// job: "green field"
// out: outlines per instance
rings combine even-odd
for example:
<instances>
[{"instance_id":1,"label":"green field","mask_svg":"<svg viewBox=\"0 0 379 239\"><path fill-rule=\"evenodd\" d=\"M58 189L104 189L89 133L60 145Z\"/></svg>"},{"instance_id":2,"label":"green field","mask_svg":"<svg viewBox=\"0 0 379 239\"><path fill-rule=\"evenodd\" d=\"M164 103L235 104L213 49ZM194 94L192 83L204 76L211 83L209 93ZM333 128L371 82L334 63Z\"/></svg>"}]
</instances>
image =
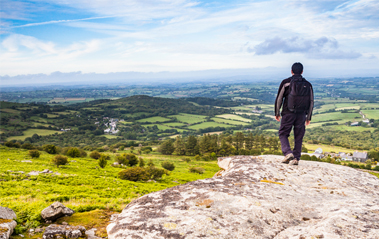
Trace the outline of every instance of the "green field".
<instances>
[{"instance_id":1,"label":"green field","mask_svg":"<svg viewBox=\"0 0 379 239\"><path fill-rule=\"evenodd\" d=\"M63 132L61 131L50 130L42 129L29 129L25 131L23 131L23 134L25 135L19 136L12 136L6 139L9 140L23 140L28 137L32 137L33 134L37 134L41 136L55 134L53 133L57 133L59 134Z\"/></svg>"},{"instance_id":2,"label":"green field","mask_svg":"<svg viewBox=\"0 0 379 239\"><path fill-rule=\"evenodd\" d=\"M247 125L249 124L244 122L238 121L225 119L223 118L218 118L215 117L211 118L211 119L218 123L221 123L235 125Z\"/></svg>"},{"instance_id":3,"label":"green field","mask_svg":"<svg viewBox=\"0 0 379 239\"><path fill-rule=\"evenodd\" d=\"M138 120L136 121L138 122L143 123L152 122L150 123L160 122L164 122L171 121L171 119L158 116L154 116L156 117L151 117Z\"/></svg>"},{"instance_id":4,"label":"green field","mask_svg":"<svg viewBox=\"0 0 379 239\"><path fill-rule=\"evenodd\" d=\"M317 114L313 115L312 118L312 122L316 122L315 123L319 122L338 121L341 123L343 123L349 121L353 121L357 120L361 121L362 119L361 115L358 113L349 113L333 112L329 112L331 113Z\"/></svg>"},{"instance_id":5,"label":"green field","mask_svg":"<svg viewBox=\"0 0 379 239\"><path fill-rule=\"evenodd\" d=\"M106 134L104 135L99 136L101 137L105 137L109 139L120 138L120 136Z\"/></svg>"},{"instance_id":6,"label":"green field","mask_svg":"<svg viewBox=\"0 0 379 239\"><path fill-rule=\"evenodd\" d=\"M365 118L372 119L379 119L379 109L377 110L362 110L362 113L367 117Z\"/></svg>"},{"instance_id":7,"label":"green field","mask_svg":"<svg viewBox=\"0 0 379 239\"><path fill-rule=\"evenodd\" d=\"M203 123L192 125L187 128L195 130L200 129L204 129L210 127L226 127L224 128L234 127L234 125L230 125L214 122L203 122Z\"/></svg>"},{"instance_id":8,"label":"green field","mask_svg":"<svg viewBox=\"0 0 379 239\"><path fill-rule=\"evenodd\" d=\"M244 118L238 115L230 114L224 114L222 115L216 115L216 117L221 118L223 118L233 120L241 121L249 123L252 121L249 119Z\"/></svg>"},{"instance_id":9,"label":"green field","mask_svg":"<svg viewBox=\"0 0 379 239\"><path fill-rule=\"evenodd\" d=\"M181 160L182 156L166 156L154 154L142 155L146 163L151 159L157 167L161 167L161 162L169 161L175 164L175 170L168 176L164 176L162 180L147 182L134 182L118 179L118 173L123 169L109 166L114 162L114 155L110 153L111 159L104 169L98 168L98 161L90 158L69 158L69 164L58 168L50 163L54 156L43 152L39 159L31 159L26 150L7 148L0 145L0 205L13 209L18 216L18 230L33 228L40 226L42 220L40 214L42 210L54 202L59 201L76 211L75 216L80 215L81 212L92 211L97 209L106 210L120 211L132 200L149 193L200 179L210 178L219 170L216 161L195 161L191 156L192 161L188 163ZM42 175L27 177L26 174L32 171L42 171L47 168L55 173ZM189 173L189 167L201 167L205 169L205 174ZM21 162L23 160L31 160L33 163ZM71 217L66 217L65 220L70 220Z\"/></svg>"},{"instance_id":10,"label":"green field","mask_svg":"<svg viewBox=\"0 0 379 239\"><path fill-rule=\"evenodd\" d=\"M349 149L341 147L328 145L317 144L313 144L303 143L305 147L309 150L313 151L319 148L322 148L323 152L332 152L332 151L337 153L339 152L352 153L356 151L357 150L351 149Z\"/></svg>"},{"instance_id":11,"label":"green field","mask_svg":"<svg viewBox=\"0 0 379 239\"><path fill-rule=\"evenodd\" d=\"M181 113L181 114L169 116L172 118L173 117L177 118L178 121L189 124L199 123L200 122L205 121L206 116L201 115L197 115Z\"/></svg>"},{"instance_id":12,"label":"green field","mask_svg":"<svg viewBox=\"0 0 379 239\"><path fill-rule=\"evenodd\" d=\"M159 130L161 130L174 129L170 127L165 125L157 124L145 124L141 126L146 127L153 127L155 125L157 126Z\"/></svg>"},{"instance_id":13,"label":"green field","mask_svg":"<svg viewBox=\"0 0 379 239\"><path fill-rule=\"evenodd\" d=\"M185 124L177 122L172 122L174 123L164 123L164 125L172 127L181 127L185 126Z\"/></svg>"}]
</instances>

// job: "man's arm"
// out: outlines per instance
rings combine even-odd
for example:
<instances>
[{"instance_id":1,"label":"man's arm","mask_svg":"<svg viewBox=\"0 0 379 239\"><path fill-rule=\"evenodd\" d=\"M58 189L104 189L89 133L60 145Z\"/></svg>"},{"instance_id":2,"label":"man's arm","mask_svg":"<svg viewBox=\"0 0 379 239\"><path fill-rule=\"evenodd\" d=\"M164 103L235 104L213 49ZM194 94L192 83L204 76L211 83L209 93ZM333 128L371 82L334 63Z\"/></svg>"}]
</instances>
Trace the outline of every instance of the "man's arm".
<instances>
[{"instance_id":1,"label":"man's arm","mask_svg":"<svg viewBox=\"0 0 379 239\"><path fill-rule=\"evenodd\" d=\"M275 102L275 117L277 121L280 121L280 109L282 105L284 93L285 91L285 87L289 86L290 83L284 83L284 81L282 81L278 90L277 96Z\"/></svg>"},{"instance_id":2,"label":"man's arm","mask_svg":"<svg viewBox=\"0 0 379 239\"><path fill-rule=\"evenodd\" d=\"M310 124L313 111L314 103L314 97L313 88L311 84L310 100L310 104L306 120L306 125L309 125Z\"/></svg>"}]
</instances>

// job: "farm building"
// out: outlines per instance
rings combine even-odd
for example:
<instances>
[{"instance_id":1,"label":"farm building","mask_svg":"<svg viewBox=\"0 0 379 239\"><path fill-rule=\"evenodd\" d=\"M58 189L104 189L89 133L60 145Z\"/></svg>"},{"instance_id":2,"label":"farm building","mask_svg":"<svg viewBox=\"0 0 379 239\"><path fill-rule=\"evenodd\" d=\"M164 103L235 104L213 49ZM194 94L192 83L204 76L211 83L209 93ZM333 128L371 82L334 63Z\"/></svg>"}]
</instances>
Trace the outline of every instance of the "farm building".
<instances>
[{"instance_id":1,"label":"farm building","mask_svg":"<svg viewBox=\"0 0 379 239\"><path fill-rule=\"evenodd\" d=\"M354 122L350 124L352 125L350 126L359 126L359 122Z\"/></svg>"},{"instance_id":2,"label":"farm building","mask_svg":"<svg viewBox=\"0 0 379 239\"><path fill-rule=\"evenodd\" d=\"M353 161L361 162L365 162L368 158L367 152L356 152L358 151L354 152L352 157Z\"/></svg>"}]
</instances>

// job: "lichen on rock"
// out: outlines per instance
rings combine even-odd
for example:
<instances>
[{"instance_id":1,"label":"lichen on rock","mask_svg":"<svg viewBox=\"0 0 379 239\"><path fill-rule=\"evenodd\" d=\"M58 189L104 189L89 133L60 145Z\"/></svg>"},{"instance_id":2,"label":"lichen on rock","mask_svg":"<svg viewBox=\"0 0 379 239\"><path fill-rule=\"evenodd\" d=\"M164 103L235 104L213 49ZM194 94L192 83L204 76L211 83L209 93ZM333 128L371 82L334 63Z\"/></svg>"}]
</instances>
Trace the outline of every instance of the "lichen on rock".
<instances>
[{"instance_id":1,"label":"lichen on rock","mask_svg":"<svg viewBox=\"0 0 379 239\"><path fill-rule=\"evenodd\" d=\"M301 161L299 166L288 165L280 163L283 157L279 156L266 155L261 157L241 156L219 158L218 163L223 170L219 172L212 178L192 182L149 194L131 202L122 212L107 228L109 239L124 238L259 238L379 238L379 179L365 172L344 166L312 161Z\"/></svg>"}]
</instances>

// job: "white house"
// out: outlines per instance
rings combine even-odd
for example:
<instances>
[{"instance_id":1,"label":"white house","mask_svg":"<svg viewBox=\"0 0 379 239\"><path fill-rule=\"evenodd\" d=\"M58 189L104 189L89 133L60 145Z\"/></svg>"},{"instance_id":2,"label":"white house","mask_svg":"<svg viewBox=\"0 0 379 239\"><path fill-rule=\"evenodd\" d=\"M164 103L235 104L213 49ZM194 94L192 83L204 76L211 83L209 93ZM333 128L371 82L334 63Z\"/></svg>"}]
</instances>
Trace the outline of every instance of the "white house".
<instances>
[{"instance_id":1,"label":"white house","mask_svg":"<svg viewBox=\"0 0 379 239\"><path fill-rule=\"evenodd\" d=\"M105 129L104 132L105 133L110 133L111 129L107 128L109 129Z\"/></svg>"},{"instance_id":2,"label":"white house","mask_svg":"<svg viewBox=\"0 0 379 239\"><path fill-rule=\"evenodd\" d=\"M351 126L358 126L359 124L359 122L355 122L351 123Z\"/></svg>"}]
</instances>

